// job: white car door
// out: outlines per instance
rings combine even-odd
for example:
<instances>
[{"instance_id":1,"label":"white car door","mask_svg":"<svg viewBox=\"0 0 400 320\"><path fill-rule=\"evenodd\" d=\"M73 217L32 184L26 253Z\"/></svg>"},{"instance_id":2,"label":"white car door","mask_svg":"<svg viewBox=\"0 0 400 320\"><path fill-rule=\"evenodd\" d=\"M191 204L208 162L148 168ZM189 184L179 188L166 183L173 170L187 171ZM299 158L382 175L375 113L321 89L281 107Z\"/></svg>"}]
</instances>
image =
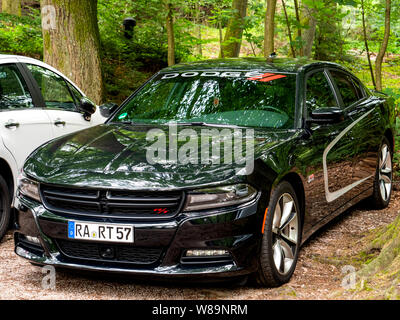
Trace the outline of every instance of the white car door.
<instances>
[{"instance_id":1,"label":"white car door","mask_svg":"<svg viewBox=\"0 0 400 320\"><path fill-rule=\"evenodd\" d=\"M26 63L26 66L36 81L39 88L42 94L45 106L45 111L50 119L52 125L54 137L57 137L93 126L104 122L105 118L98 118L96 114L91 117L89 121L84 118L82 113L77 110L77 106L80 100L83 96L70 82L58 74L42 66ZM95 113L99 112L98 107Z\"/></svg>"},{"instance_id":2,"label":"white car door","mask_svg":"<svg viewBox=\"0 0 400 320\"><path fill-rule=\"evenodd\" d=\"M17 163L18 168L21 168L27 156L36 148L53 137L52 129L49 117L44 110L38 107L34 90L29 80L25 82L26 77L23 76L23 70L16 64L0 64L0 133L5 147L11 152Z\"/></svg>"}]
</instances>

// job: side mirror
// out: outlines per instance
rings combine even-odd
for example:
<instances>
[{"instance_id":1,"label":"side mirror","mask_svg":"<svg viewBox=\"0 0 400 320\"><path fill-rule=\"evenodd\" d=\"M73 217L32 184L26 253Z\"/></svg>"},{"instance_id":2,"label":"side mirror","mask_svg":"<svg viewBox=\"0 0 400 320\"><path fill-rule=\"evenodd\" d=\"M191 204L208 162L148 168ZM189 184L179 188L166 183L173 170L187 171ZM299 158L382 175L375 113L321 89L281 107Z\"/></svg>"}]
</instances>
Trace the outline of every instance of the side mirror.
<instances>
[{"instance_id":1,"label":"side mirror","mask_svg":"<svg viewBox=\"0 0 400 320\"><path fill-rule=\"evenodd\" d=\"M118 105L114 103L105 103L99 107L100 111L100 114L104 117L108 118L118 107Z\"/></svg>"},{"instance_id":2,"label":"side mirror","mask_svg":"<svg viewBox=\"0 0 400 320\"><path fill-rule=\"evenodd\" d=\"M328 108L320 108L315 110L311 112L310 116L312 118L307 121L311 123L324 124L329 124L336 123L340 122L344 120L344 114L343 110L337 107L332 107Z\"/></svg>"},{"instance_id":3,"label":"side mirror","mask_svg":"<svg viewBox=\"0 0 400 320\"><path fill-rule=\"evenodd\" d=\"M78 108L78 109L82 114L83 112L84 117L86 120L90 119L90 116L95 113L96 109L96 106L92 101L85 97L83 97L80 101Z\"/></svg>"}]
</instances>

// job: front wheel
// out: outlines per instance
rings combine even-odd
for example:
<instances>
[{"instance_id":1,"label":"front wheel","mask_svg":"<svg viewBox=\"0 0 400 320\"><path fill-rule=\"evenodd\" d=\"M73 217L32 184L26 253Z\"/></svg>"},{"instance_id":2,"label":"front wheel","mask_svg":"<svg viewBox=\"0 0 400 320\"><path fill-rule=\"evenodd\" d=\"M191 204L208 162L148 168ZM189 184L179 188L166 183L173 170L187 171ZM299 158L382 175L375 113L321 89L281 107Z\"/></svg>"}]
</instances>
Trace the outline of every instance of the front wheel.
<instances>
[{"instance_id":1,"label":"front wheel","mask_svg":"<svg viewBox=\"0 0 400 320\"><path fill-rule=\"evenodd\" d=\"M289 281L294 271L296 266L301 239L301 233L302 229L300 208L295 191L289 182L283 181L276 187L271 196L265 221L258 270L256 274L256 280L261 285L271 287L275 287L283 284Z\"/></svg>"},{"instance_id":2,"label":"front wheel","mask_svg":"<svg viewBox=\"0 0 400 320\"><path fill-rule=\"evenodd\" d=\"M10 205L11 201L10 200L10 195L7 183L6 182L2 176L0 174L0 241L4 236L8 229L10 221L10 209L11 211Z\"/></svg>"}]
</instances>

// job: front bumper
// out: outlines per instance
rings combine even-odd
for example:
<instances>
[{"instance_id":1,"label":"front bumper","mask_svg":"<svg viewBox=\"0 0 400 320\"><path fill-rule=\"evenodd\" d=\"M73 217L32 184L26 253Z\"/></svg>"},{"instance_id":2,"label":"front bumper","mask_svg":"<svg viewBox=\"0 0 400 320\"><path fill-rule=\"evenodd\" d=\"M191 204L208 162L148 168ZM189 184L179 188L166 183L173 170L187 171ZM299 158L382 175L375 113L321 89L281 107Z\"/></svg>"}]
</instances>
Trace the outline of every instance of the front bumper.
<instances>
[{"instance_id":1,"label":"front bumper","mask_svg":"<svg viewBox=\"0 0 400 320\"><path fill-rule=\"evenodd\" d=\"M261 229L263 218L262 214L263 210L259 208L259 195L251 202L235 207L192 213L180 213L176 217L163 221L130 221L135 229L135 242L128 248L124 247L123 250L138 250L145 252L159 250L159 257L150 263L124 262L114 259L95 259L79 255L95 242L82 242L77 255L66 251L62 244L70 245L77 245L76 240L68 240L68 220L76 220L69 217L48 211L42 204L19 195L16 229L14 236L16 254L36 264L75 269L86 271L96 271L137 275L168 278L222 278L245 275L257 271L257 261L262 236ZM223 259L197 258L195 262L188 263L183 257L185 252L191 249L226 250L231 254ZM90 222L119 223L112 219L95 220L91 217ZM29 237L34 237L40 239L40 244L28 242ZM98 248L106 246L114 247L114 244L102 243L97 242ZM122 250L116 246L115 250Z\"/></svg>"}]
</instances>

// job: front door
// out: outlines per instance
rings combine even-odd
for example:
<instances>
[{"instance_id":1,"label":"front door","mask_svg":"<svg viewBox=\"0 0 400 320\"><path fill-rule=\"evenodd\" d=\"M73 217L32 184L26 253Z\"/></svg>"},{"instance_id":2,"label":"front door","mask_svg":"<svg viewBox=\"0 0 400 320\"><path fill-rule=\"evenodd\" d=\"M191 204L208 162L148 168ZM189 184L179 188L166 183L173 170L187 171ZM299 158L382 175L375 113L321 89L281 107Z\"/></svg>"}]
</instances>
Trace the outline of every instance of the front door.
<instances>
[{"instance_id":1,"label":"front door","mask_svg":"<svg viewBox=\"0 0 400 320\"><path fill-rule=\"evenodd\" d=\"M37 107L35 99L35 93L30 85L25 79L20 68L15 64L8 64L4 65L0 65L0 132L5 147L11 152L15 159L19 168L21 168L26 158L32 151L45 142L51 139L53 135L49 118L45 111Z\"/></svg>"},{"instance_id":2,"label":"front door","mask_svg":"<svg viewBox=\"0 0 400 320\"><path fill-rule=\"evenodd\" d=\"M307 167L306 172L307 181L305 186L306 198L306 208L307 214L305 223L311 226L316 224L328 216L334 211L348 202L354 195L353 179L355 172L354 162L357 155L357 140L354 135L354 121L345 110L344 119L338 123L328 124L314 124L310 125L310 137L305 143L305 148L308 150L306 162ZM327 70L320 70L307 75L306 86L306 95L307 117L310 118L310 113L314 110L320 108L329 108L334 107L343 109L342 100L336 93L335 86L331 79Z\"/></svg>"},{"instance_id":3,"label":"front door","mask_svg":"<svg viewBox=\"0 0 400 320\"><path fill-rule=\"evenodd\" d=\"M83 115L77 110L77 105L82 95L71 85L63 78L59 75L50 70L40 66L29 64L26 65L36 82L42 94L45 106L45 111L50 119L54 133L54 137L58 137L67 134L89 127L92 120L88 121L84 119Z\"/></svg>"}]
</instances>

